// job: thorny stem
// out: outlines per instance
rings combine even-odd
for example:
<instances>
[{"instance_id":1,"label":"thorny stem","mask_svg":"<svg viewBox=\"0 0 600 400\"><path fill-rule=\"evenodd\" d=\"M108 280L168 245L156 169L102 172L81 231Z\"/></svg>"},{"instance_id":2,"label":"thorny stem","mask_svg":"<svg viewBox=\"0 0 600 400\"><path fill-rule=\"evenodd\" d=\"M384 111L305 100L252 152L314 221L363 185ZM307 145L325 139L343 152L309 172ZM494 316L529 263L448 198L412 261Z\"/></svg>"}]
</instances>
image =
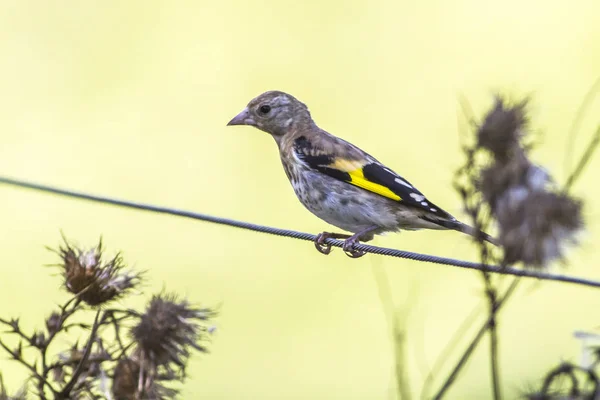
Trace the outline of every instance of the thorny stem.
<instances>
[{"instance_id":1,"label":"thorny stem","mask_svg":"<svg viewBox=\"0 0 600 400\"><path fill-rule=\"evenodd\" d=\"M113 328L116 342L119 348L118 354L117 358L112 356L117 353L116 352L111 355L114 359L118 360L134 345L134 341L126 345L125 346L121 337L121 329L120 322L138 314L132 310L126 310L110 309L105 311L104 315L100 324L103 325L107 320ZM125 314L121 317L115 317L115 313L122 313Z\"/></svg>"},{"instance_id":2,"label":"thorny stem","mask_svg":"<svg viewBox=\"0 0 600 400\"><path fill-rule=\"evenodd\" d=\"M124 352L125 348L121 339L119 322L115 317L113 313L111 311L110 316L110 321L113 327L115 334L115 338L118 344L121 351Z\"/></svg>"},{"instance_id":3,"label":"thorny stem","mask_svg":"<svg viewBox=\"0 0 600 400\"><path fill-rule=\"evenodd\" d=\"M60 361L50 364L49 367L50 370L57 368L61 368L67 366L75 366L75 361L74 361L70 359L65 361ZM97 356L91 355L88 359L88 361L93 362L101 362L105 360L106 360L106 358L102 356Z\"/></svg>"},{"instance_id":4,"label":"thorny stem","mask_svg":"<svg viewBox=\"0 0 600 400\"><path fill-rule=\"evenodd\" d=\"M48 381L41 375L39 373L35 367L24 360L22 356L8 347L1 339L0 341L0 345L6 352L10 354L15 361L17 361L30 370L33 375L38 381L44 383L42 384L46 386L56 395L58 393ZM43 396L43 390L41 394Z\"/></svg>"},{"instance_id":5,"label":"thorny stem","mask_svg":"<svg viewBox=\"0 0 600 400\"><path fill-rule=\"evenodd\" d=\"M434 397L435 400L440 400L454 382L460 371L464 366L483 337L487 331L490 325L493 321L493 317L491 315L484 323L471 342L442 386L438 392ZM516 288L519 280L515 279L506 291L503 297L497 300L496 314L510 297Z\"/></svg>"},{"instance_id":6,"label":"thorny stem","mask_svg":"<svg viewBox=\"0 0 600 400\"><path fill-rule=\"evenodd\" d=\"M99 321L101 310L98 310L95 317L93 326L87 343L82 357L80 361L72 375L71 379L63 389L56 397L57 400L64 399L66 400L70 397L70 393L73 389L87 362L89 358L93 344L95 340L96 334L99 327L100 326Z\"/></svg>"},{"instance_id":7,"label":"thorny stem","mask_svg":"<svg viewBox=\"0 0 600 400\"><path fill-rule=\"evenodd\" d=\"M0 323L6 325L12 329L11 333L17 334L19 336L26 342L33 347L34 345L32 338L23 332L16 324L1 318L0 319Z\"/></svg>"},{"instance_id":8,"label":"thorny stem","mask_svg":"<svg viewBox=\"0 0 600 400\"><path fill-rule=\"evenodd\" d=\"M498 339L496 318L498 309L497 294L497 290L492 281L492 278L490 274L486 272L482 272L482 277L485 284L485 291L489 304L489 323L488 325L490 337L490 369L491 375L493 396L494 400L500 400L501 396L500 379L498 363ZM482 263L487 263L489 259L489 253L486 245L482 242L480 242L481 258Z\"/></svg>"},{"instance_id":9,"label":"thorny stem","mask_svg":"<svg viewBox=\"0 0 600 400\"><path fill-rule=\"evenodd\" d=\"M47 350L50 344L57 334L62 330L66 330L65 322L76 312L81 302L81 298L74 296L63 305L60 310L60 320L59 329L49 332L49 336L44 346L40 350L42 362L42 376L47 380L49 372L53 369L47 364ZM68 307L72 305L72 307Z\"/></svg>"},{"instance_id":10,"label":"thorny stem","mask_svg":"<svg viewBox=\"0 0 600 400\"><path fill-rule=\"evenodd\" d=\"M33 372L32 368L35 369L35 377L37 381L37 391L40 398L45 399L44 387L47 386L56 394L57 392L52 387L48 381L48 373L52 370L52 366L48 366L47 359L47 351L52 341L59 332L66 329L65 321L76 312L81 301L76 295L69 300L64 305L60 307L60 318L59 329L50 332L48 337L41 346L34 344L32 338L25 334L18 326L0 318L0 322L12 328L12 332L18 335L30 345L35 347L39 350L41 359L41 373L34 367L28 364L20 357L18 357L3 344L3 347L18 361L29 368Z\"/></svg>"},{"instance_id":11,"label":"thorny stem","mask_svg":"<svg viewBox=\"0 0 600 400\"><path fill-rule=\"evenodd\" d=\"M482 336L488 329L490 334L490 368L492 384L493 400L501 400L501 396L500 377L498 363L498 340L496 318L498 309L497 294L497 290L492 281L491 273L485 271L481 271L485 286L485 293L488 300L489 308L489 318L481 332ZM486 222L481 220L481 203L475 195L474 189L476 185L474 176L477 176L475 154L474 150L466 149L467 160L464 166L460 169L455 177L455 184L462 196L466 211L471 217L473 225L476 229L481 231L486 230ZM478 238L477 243L480 250L480 259L482 264L487 264L490 260L490 252L483 240ZM470 177L471 182L468 187L463 186L459 180L461 176ZM474 351L476 346L472 346Z\"/></svg>"}]
</instances>

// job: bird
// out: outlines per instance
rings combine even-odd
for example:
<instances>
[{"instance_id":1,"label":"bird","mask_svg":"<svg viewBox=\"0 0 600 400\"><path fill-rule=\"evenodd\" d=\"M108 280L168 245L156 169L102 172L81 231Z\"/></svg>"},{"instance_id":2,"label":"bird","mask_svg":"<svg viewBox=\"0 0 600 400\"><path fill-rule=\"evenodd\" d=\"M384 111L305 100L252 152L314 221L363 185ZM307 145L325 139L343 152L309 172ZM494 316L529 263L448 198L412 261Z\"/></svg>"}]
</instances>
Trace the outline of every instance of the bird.
<instances>
[{"instance_id":1,"label":"bird","mask_svg":"<svg viewBox=\"0 0 600 400\"><path fill-rule=\"evenodd\" d=\"M252 99L243 110L228 122L227 126L245 125L253 127L269 134L276 142L283 168L299 201L312 213L329 224L353 234L330 232L325 231L318 234L314 241L315 246L322 254L329 254L331 246L325 242L328 238L345 239L342 248L347 255L356 259L366 253L354 248L358 243L371 241L375 235L404 230L416 230L425 229L458 231L498 246L496 239L486 233L461 222L432 202L410 182L360 148L322 129L315 123L307 106L295 97L282 91L269 90Z\"/></svg>"}]
</instances>

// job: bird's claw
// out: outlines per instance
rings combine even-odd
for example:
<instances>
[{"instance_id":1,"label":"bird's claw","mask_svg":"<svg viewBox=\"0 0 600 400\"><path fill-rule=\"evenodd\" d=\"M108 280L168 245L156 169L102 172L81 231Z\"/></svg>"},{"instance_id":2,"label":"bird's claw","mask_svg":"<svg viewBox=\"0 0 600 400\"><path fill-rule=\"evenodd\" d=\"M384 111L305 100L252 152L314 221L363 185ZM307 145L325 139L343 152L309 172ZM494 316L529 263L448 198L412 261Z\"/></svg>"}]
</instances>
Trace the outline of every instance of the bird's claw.
<instances>
[{"instance_id":1,"label":"bird's claw","mask_svg":"<svg viewBox=\"0 0 600 400\"><path fill-rule=\"evenodd\" d=\"M344 244L342 248L346 255L352 258L358 258L364 256L367 252L355 249L354 250L354 245L358 243L358 240L348 239L344 242Z\"/></svg>"},{"instance_id":2,"label":"bird's claw","mask_svg":"<svg viewBox=\"0 0 600 400\"><path fill-rule=\"evenodd\" d=\"M323 232L318 234L314 242L314 244L317 250L321 253L325 255L326 255L330 254L331 250L331 245L324 242L331 236L328 232Z\"/></svg>"},{"instance_id":3,"label":"bird's claw","mask_svg":"<svg viewBox=\"0 0 600 400\"><path fill-rule=\"evenodd\" d=\"M322 232L317 235L314 242L315 248L321 253L327 255L331 253L332 249L332 245L324 242L328 239L331 238L341 239L344 238L346 239L342 248L346 255L352 258L357 258L361 257L367 253L360 250L353 249L355 244L359 243L358 238L346 235L327 232Z\"/></svg>"}]
</instances>

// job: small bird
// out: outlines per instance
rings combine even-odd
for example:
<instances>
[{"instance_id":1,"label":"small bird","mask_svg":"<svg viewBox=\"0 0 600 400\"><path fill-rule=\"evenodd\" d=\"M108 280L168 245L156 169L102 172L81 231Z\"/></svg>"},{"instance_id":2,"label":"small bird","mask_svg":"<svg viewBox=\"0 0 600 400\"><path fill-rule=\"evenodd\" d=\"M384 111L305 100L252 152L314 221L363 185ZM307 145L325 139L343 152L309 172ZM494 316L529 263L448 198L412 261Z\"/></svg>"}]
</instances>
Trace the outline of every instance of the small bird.
<instances>
[{"instance_id":1,"label":"small bird","mask_svg":"<svg viewBox=\"0 0 600 400\"><path fill-rule=\"evenodd\" d=\"M357 243L372 240L374 235L402 230L434 229L439 230L455 230L497 245L496 240L489 235L463 223L430 201L408 181L364 151L350 143L327 132L316 125L306 105L291 95L280 91L268 91L249 101L247 106L226 125L250 125L271 135L278 146L282 165L297 197L304 206L315 215L328 223L353 234L322 232L315 238L315 246L321 253L328 254L332 247L324 242L329 238L345 239L343 249L349 257L360 257L366 253L353 248Z\"/></svg>"}]
</instances>

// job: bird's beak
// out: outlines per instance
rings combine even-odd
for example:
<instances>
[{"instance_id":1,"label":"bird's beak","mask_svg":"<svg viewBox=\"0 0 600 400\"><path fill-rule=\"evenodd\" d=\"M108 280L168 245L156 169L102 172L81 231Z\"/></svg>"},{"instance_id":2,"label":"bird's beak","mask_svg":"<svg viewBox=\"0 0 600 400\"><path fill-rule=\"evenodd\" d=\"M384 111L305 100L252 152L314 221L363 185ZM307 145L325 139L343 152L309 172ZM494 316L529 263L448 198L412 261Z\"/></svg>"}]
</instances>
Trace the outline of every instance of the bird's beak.
<instances>
[{"instance_id":1,"label":"bird's beak","mask_svg":"<svg viewBox=\"0 0 600 400\"><path fill-rule=\"evenodd\" d=\"M255 126L256 122L252 118L250 115L248 108L247 107L243 110L230 121L228 122L227 126L238 125L248 125Z\"/></svg>"}]
</instances>

